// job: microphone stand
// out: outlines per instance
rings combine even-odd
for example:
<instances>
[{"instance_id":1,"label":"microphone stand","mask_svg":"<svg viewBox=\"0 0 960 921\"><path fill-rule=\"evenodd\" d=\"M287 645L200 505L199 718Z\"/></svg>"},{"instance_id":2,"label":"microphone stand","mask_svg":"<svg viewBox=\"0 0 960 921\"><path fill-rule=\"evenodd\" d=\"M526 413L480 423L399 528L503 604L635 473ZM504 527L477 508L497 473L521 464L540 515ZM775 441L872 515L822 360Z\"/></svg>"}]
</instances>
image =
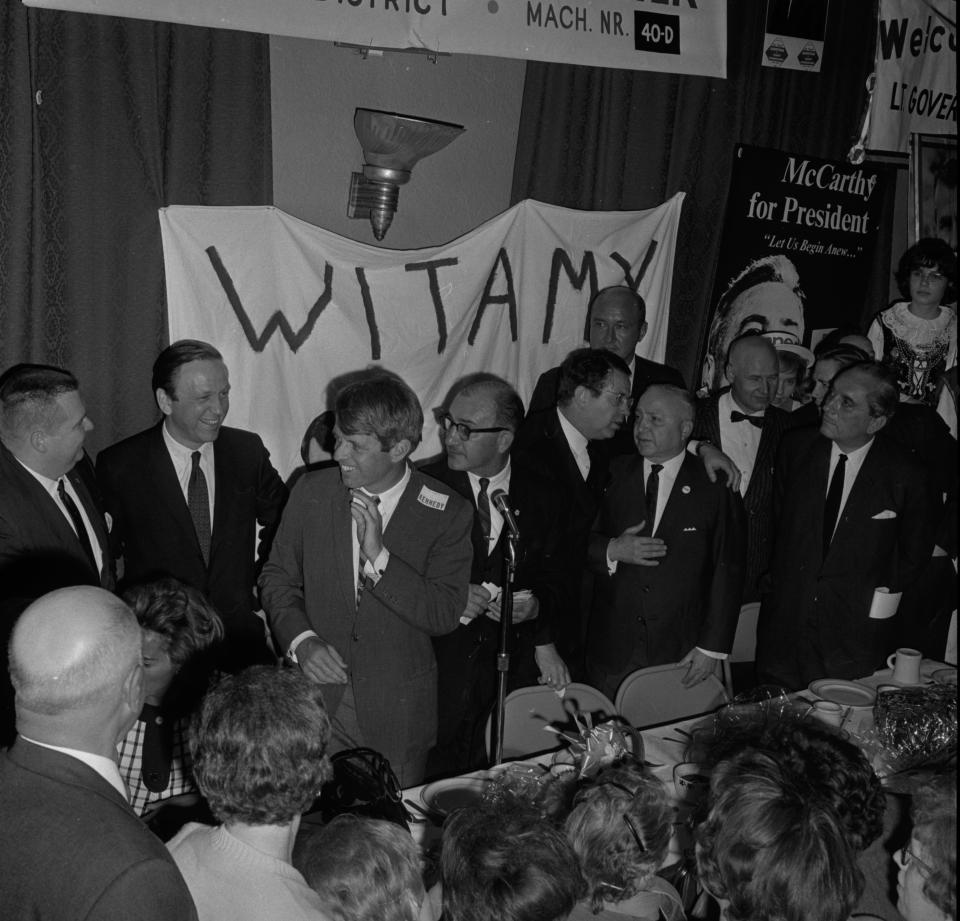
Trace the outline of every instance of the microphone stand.
<instances>
[{"instance_id":1,"label":"microphone stand","mask_svg":"<svg viewBox=\"0 0 960 921\"><path fill-rule=\"evenodd\" d=\"M497 696L496 705L492 715L491 737L493 741L491 767L503 762L503 740L506 691L510 664L509 639L513 616L513 600L512 585L517 563L517 546L519 535L509 531L503 560L501 590L499 645L496 663L497 673Z\"/></svg>"}]
</instances>

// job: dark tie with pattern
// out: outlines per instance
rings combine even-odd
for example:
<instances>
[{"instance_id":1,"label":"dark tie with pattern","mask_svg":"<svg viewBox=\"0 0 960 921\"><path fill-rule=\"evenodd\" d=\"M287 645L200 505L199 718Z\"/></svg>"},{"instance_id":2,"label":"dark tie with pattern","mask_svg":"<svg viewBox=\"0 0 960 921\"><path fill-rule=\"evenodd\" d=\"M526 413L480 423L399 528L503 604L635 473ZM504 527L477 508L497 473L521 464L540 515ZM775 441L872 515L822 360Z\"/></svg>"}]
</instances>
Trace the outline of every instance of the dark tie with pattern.
<instances>
[{"instance_id":1,"label":"dark tie with pattern","mask_svg":"<svg viewBox=\"0 0 960 921\"><path fill-rule=\"evenodd\" d=\"M840 453L828 488L824 507L823 530L823 556L827 554L837 522L843 490L847 456Z\"/></svg>"},{"instance_id":2,"label":"dark tie with pattern","mask_svg":"<svg viewBox=\"0 0 960 921\"><path fill-rule=\"evenodd\" d=\"M736 423L745 421L748 422L757 428L762 428L763 424L763 415L748 415L735 410L732 411L730 416L731 422Z\"/></svg>"},{"instance_id":3,"label":"dark tie with pattern","mask_svg":"<svg viewBox=\"0 0 960 921\"><path fill-rule=\"evenodd\" d=\"M209 564L209 558L211 538L211 527L209 505L209 496L205 476L200 466L201 458L201 453L198 449L191 454L192 466L188 487L188 506L205 564Z\"/></svg>"},{"instance_id":4,"label":"dark tie with pattern","mask_svg":"<svg viewBox=\"0 0 960 921\"><path fill-rule=\"evenodd\" d=\"M366 586L367 576L364 569L366 559L363 553L362 547L359 547L358 562L356 598L358 608ZM368 497L373 501L374 505L378 507L380 503L380 497L372 495Z\"/></svg>"},{"instance_id":5,"label":"dark tie with pattern","mask_svg":"<svg viewBox=\"0 0 960 921\"><path fill-rule=\"evenodd\" d=\"M646 514L647 516L644 529L641 533L645 536L650 536L654 528L657 507L659 484L659 473L663 468L663 464L651 464L650 472L647 479L645 492Z\"/></svg>"},{"instance_id":6,"label":"dark tie with pattern","mask_svg":"<svg viewBox=\"0 0 960 921\"><path fill-rule=\"evenodd\" d=\"M483 535L488 544L491 534L491 512L488 492L489 482L489 478L481 477L479 480L479 489L477 497L477 508Z\"/></svg>"},{"instance_id":7,"label":"dark tie with pattern","mask_svg":"<svg viewBox=\"0 0 960 921\"><path fill-rule=\"evenodd\" d=\"M64 480L61 476L57 484L58 495L72 522L79 541L93 569L97 571L95 558L89 536L78 508L75 502L65 488Z\"/></svg>"}]
</instances>

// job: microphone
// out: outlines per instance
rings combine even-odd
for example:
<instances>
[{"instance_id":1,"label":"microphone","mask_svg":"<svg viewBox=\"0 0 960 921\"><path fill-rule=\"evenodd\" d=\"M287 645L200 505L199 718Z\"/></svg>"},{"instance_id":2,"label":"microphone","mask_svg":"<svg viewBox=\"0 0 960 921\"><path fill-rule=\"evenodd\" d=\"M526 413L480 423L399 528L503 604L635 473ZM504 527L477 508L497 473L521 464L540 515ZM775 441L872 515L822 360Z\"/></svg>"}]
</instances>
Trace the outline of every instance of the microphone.
<instances>
[{"instance_id":1,"label":"microphone","mask_svg":"<svg viewBox=\"0 0 960 921\"><path fill-rule=\"evenodd\" d=\"M496 509L500 512L511 535L515 538L519 538L520 534L519 528L515 517L509 505L509 498L505 490L499 489L491 493L491 500Z\"/></svg>"}]
</instances>

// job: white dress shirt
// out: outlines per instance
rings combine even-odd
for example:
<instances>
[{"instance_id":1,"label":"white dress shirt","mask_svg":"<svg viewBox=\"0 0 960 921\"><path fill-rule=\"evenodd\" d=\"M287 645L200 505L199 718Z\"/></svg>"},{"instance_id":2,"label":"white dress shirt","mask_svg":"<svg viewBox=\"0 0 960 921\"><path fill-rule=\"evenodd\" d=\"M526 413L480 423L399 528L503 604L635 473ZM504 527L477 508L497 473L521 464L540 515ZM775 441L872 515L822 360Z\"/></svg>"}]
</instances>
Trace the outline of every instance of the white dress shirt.
<instances>
[{"instance_id":1,"label":"white dress shirt","mask_svg":"<svg viewBox=\"0 0 960 921\"><path fill-rule=\"evenodd\" d=\"M754 466L761 438L761 429L748 421L731 422L731 412L744 412L735 401L730 391L719 396L718 405L719 424L721 443L719 447L733 462L741 472L741 478L739 491L742 496L746 494ZM764 412L743 414L763 418Z\"/></svg>"},{"instance_id":2,"label":"white dress shirt","mask_svg":"<svg viewBox=\"0 0 960 921\"><path fill-rule=\"evenodd\" d=\"M91 523L84 504L77 493L72 483L66 475L56 480L48 478L29 467L17 458L22 467L34 477L50 496L67 521L72 531L76 532L74 522L59 496L58 485L62 479L66 491L74 501L79 513L87 534L93 554L98 573L103 573L103 551L98 541L96 532Z\"/></svg>"},{"instance_id":3,"label":"white dress shirt","mask_svg":"<svg viewBox=\"0 0 960 921\"><path fill-rule=\"evenodd\" d=\"M381 534L385 531L401 497L411 478L411 468L406 466L402 477L396 484L378 495L379 501L378 505L381 521ZM373 584L377 583L385 571L391 557L385 545L374 561L364 560L364 573ZM302 632L293 638L286 653L292 661L297 663L296 650L305 639L318 636L314 630L310 629ZM359 572L360 546L356 523L351 517L353 573ZM374 495L363 489L367 495Z\"/></svg>"},{"instance_id":4,"label":"white dress shirt","mask_svg":"<svg viewBox=\"0 0 960 921\"><path fill-rule=\"evenodd\" d=\"M589 440L567 420L563 413L557 408L557 413L562 431L569 446L582 476L585 482L589 474L591 464L588 449Z\"/></svg>"},{"instance_id":5,"label":"white dress shirt","mask_svg":"<svg viewBox=\"0 0 960 921\"><path fill-rule=\"evenodd\" d=\"M495 548L504 524L503 517L492 501L490 501L490 532L487 550L488 555ZM500 490L509 493L511 467L508 455L507 464L503 469L489 479L487 491L488 498L492 496L495 492ZM479 476L467 470L468 478L476 509L480 489Z\"/></svg>"},{"instance_id":6,"label":"white dress shirt","mask_svg":"<svg viewBox=\"0 0 960 921\"><path fill-rule=\"evenodd\" d=\"M852 488L874 439L872 437L866 444L850 452L843 452L834 441L831 446L830 460L824 497L827 494L832 477L841 453L845 453L847 458L844 474L844 480L834 533L838 524Z\"/></svg>"},{"instance_id":7,"label":"white dress shirt","mask_svg":"<svg viewBox=\"0 0 960 921\"><path fill-rule=\"evenodd\" d=\"M201 453L200 468L204 475L206 482L208 495L211 527L212 534L214 515L215 481L214 460L214 443L206 442L197 449L186 447L173 438L164 422L162 428L163 438L175 470L185 502L189 505L188 491L192 468L192 455L196 449Z\"/></svg>"}]
</instances>

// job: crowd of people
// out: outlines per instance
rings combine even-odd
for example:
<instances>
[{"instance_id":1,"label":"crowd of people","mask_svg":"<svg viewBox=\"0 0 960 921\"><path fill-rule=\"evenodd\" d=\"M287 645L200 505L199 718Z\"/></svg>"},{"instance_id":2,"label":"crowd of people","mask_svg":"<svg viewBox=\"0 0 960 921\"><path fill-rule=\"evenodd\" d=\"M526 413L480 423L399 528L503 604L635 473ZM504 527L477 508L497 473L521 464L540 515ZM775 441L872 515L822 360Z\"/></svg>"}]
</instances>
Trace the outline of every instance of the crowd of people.
<instances>
[{"instance_id":1,"label":"crowd of people","mask_svg":"<svg viewBox=\"0 0 960 921\"><path fill-rule=\"evenodd\" d=\"M474 769L486 763L485 727L496 698L501 616L510 609L508 688L586 681L612 698L624 676L640 668L679 662L689 687L721 673L744 604L760 602L755 681L797 691L819 677L850 679L871 674L900 643L955 662L956 490L956 256L937 241L921 241L904 255L897 275L905 300L880 313L867 332L837 330L812 349L724 321L706 392L694 395L678 371L635 354L647 328L643 298L628 286L605 287L587 304L589 341L539 378L527 411L513 384L487 372L462 377L437 411L444 454L422 465L411 463L423 430L423 407L399 375L371 368L333 383L333 404L310 425L301 443L305 469L285 485L257 434L228 427L230 372L213 344L175 341L155 361L151 384L161 419L90 459L83 446L92 425L76 377L60 367L21 363L0 374L0 634L9 651L0 704L0 870L0 907L11 918L306 918L474 921L684 917L683 899L660 870L674 826L664 787L638 763L617 764L573 791L557 811L490 804L453 815L444 827L439 888L426 891L410 836L383 821L342 817L306 838L299 823L330 775L329 755L366 746L385 756L402 787ZM857 756L799 727L802 738L756 737L717 755L708 813L696 832L699 880L732 921L849 918L863 887L856 854L878 834L876 777L848 768ZM955 781L917 800L914 837L899 855L901 910L909 921L955 918ZM730 287L724 316L759 310L760 287L774 285L800 297L778 266L763 265ZM855 781L840 794L824 760ZM65 862L50 880L50 854Z\"/></svg>"}]
</instances>

